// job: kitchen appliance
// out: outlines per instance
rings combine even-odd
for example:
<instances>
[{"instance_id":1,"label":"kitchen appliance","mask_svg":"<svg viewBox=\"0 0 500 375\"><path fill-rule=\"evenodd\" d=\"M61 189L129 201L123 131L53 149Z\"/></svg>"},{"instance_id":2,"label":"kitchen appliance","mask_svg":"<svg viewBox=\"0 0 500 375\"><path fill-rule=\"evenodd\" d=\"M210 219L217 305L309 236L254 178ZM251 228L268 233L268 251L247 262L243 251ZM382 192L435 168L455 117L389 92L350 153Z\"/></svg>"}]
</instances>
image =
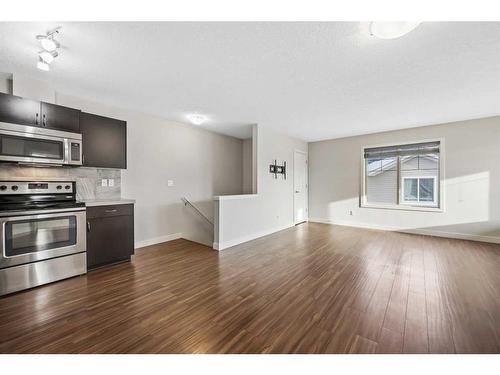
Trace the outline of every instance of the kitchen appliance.
<instances>
[{"instance_id":1,"label":"kitchen appliance","mask_svg":"<svg viewBox=\"0 0 500 375\"><path fill-rule=\"evenodd\" d=\"M86 273L86 213L84 203L76 202L76 183L69 181L0 181L0 295L7 294L62 279Z\"/></svg>"},{"instance_id":2,"label":"kitchen appliance","mask_svg":"<svg viewBox=\"0 0 500 375\"><path fill-rule=\"evenodd\" d=\"M67 165L82 166L82 138L81 134L62 131L39 127L29 126L0 122L0 161L9 162L15 162L23 164L40 164L56 166Z\"/></svg>"}]
</instances>

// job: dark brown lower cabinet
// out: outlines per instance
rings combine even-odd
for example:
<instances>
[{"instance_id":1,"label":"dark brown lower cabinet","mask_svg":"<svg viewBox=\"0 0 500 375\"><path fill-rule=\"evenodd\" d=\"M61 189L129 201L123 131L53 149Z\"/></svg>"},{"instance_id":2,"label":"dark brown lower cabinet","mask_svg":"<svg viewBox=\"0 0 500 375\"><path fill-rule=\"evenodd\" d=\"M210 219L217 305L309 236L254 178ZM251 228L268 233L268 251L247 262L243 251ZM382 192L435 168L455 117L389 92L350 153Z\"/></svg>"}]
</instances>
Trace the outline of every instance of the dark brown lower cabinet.
<instances>
[{"instance_id":1,"label":"dark brown lower cabinet","mask_svg":"<svg viewBox=\"0 0 500 375\"><path fill-rule=\"evenodd\" d=\"M123 205L107 206L87 207L87 269L91 269L118 262L129 260L134 253L134 227L133 204L127 204Z\"/></svg>"}]
</instances>

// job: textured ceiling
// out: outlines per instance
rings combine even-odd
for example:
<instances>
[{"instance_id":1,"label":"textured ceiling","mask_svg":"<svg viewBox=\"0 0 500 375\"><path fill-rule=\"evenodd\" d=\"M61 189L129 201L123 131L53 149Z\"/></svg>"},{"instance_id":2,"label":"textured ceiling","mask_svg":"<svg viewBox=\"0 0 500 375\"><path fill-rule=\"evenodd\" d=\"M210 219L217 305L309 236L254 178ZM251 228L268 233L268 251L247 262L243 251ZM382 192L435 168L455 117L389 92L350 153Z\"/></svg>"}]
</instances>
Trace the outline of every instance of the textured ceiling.
<instances>
[{"instance_id":1,"label":"textured ceiling","mask_svg":"<svg viewBox=\"0 0 500 375\"><path fill-rule=\"evenodd\" d=\"M309 141L500 114L500 23L424 23L408 35L395 40L379 40L368 35L366 24L356 22L306 23L0 23L0 71L18 73L53 83L60 91L109 104L153 114L169 119L186 122L185 115L194 112L206 114L211 118L203 127L226 134L243 137L248 134L249 124L255 123ZM38 71L35 67L38 46L34 36L55 25L63 25L60 39L63 49L49 73Z\"/></svg>"}]
</instances>

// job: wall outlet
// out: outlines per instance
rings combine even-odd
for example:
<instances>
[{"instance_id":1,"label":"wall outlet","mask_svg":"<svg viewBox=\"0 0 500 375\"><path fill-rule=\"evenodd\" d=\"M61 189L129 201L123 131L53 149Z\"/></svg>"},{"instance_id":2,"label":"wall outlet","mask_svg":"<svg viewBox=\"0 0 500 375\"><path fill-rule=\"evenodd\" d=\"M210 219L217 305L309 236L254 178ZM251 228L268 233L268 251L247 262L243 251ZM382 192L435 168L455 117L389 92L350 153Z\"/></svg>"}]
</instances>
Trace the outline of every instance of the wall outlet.
<instances>
[{"instance_id":1,"label":"wall outlet","mask_svg":"<svg viewBox=\"0 0 500 375\"><path fill-rule=\"evenodd\" d=\"M101 179L101 186L103 187L107 187L108 185L108 180L106 179Z\"/></svg>"},{"instance_id":2,"label":"wall outlet","mask_svg":"<svg viewBox=\"0 0 500 375\"><path fill-rule=\"evenodd\" d=\"M167 186L170 187L174 186L174 181L172 180L168 180L167 182Z\"/></svg>"},{"instance_id":3,"label":"wall outlet","mask_svg":"<svg viewBox=\"0 0 500 375\"><path fill-rule=\"evenodd\" d=\"M114 179L108 179L108 186L110 187L114 187Z\"/></svg>"}]
</instances>

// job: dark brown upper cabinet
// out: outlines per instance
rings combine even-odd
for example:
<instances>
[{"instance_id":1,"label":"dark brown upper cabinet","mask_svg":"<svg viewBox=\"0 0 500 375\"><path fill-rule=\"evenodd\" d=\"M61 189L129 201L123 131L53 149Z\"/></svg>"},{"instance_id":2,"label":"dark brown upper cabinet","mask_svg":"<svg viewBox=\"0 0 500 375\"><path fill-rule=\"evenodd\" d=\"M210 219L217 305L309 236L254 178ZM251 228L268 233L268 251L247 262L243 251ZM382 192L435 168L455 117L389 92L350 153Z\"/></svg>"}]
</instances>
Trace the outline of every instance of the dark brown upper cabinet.
<instances>
[{"instance_id":1,"label":"dark brown upper cabinet","mask_svg":"<svg viewBox=\"0 0 500 375\"><path fill-rule=\"evenodd\" d=\"M79 122L80 118L80 110L57 105L19 97L4 93L0 93L0 121L22 125L43 127L70 132L80 132Z\"/></svg>"},{"instance_id":2,"label":"dark brown upper cabinet","mask_svg":"<svg viewBox=\"0 0 500 375\"><path fill-rule=\"evenodd\" d=\"M81 112L80 121L80 129L82 134L83 154L83 165L90 167L127 169L127 141L126 136L127 130L125 121L105 117L83 112Z\"/></svg>"},{"instance_id":3,"label":"dark brown upper cabinet","mask_svg":"<svg viewBox=\"0 0 500 375\"><path fill-rule=\"evenodd\" d=\"M0 122L14 123L17 124L33 126L40 126L40 102L34 100L26 99L8 94L0 93Z\"/></svg>"},{"instance_id":4,"label":"dark brown upper cabinet","mask_svg":"<svg viewBox=\"0 0 500 375\"><path fill-rule=\"evenodd\" d=\"M80 110L53 104L49 103L41 102L41 116L42 114L41 122L42 126L49 128L77 133L80 132Z\"/></svg>"}]
</instances>

